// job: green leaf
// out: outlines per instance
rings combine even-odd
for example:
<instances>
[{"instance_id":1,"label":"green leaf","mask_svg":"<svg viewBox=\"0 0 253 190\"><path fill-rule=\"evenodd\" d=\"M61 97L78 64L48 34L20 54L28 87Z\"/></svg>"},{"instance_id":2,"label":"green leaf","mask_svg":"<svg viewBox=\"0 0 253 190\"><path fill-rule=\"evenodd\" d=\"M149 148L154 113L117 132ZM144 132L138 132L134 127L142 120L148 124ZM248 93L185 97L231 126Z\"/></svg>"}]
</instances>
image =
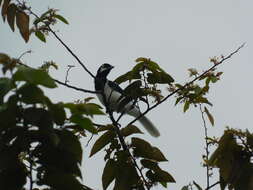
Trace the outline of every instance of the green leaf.
<instances>
[{"instance_id":1,"label":"green leaf","mask_svg":"<svg viewBox=\"0 0 253 190\"><path fill-rule=\"evenodd\" d=\"M111 130L115 129L114 128L114 126L109 124L108 125L104 125L98 128L98 132L106 131Z\"/></svg>"},{"instance_id":2,"label":"green leaf","mask_svg":"<svg viewBox=\"0 0 253 190\"><path fill-rule=\"evenodd\" d=\"M210 77L207 77L205 83L208 88L211 80L211 78Z\"/></svg>"},{"instance_id":3,"label":"green leaf","mask_svg":"<svg viewBox=\"0 0 253 190\"><path fill-rule=\"evenodd\" d=\"M136 79L140 79L141 78L141 74L140 76L139 72L136 72L130 71L120 76L116 79L115 80L116 83L120 84L124 82L129 81Z\"/></svg>"},{"instance_id":4,"label":"green leaf","mask_svg":"<svg viewBox=\"0 0 253 190\"><path fill-rule=\"evenodd\" d=\"M140 161L144 168L149 168L147 169L155 170L159 169L158 163L154 161L147 159L143 159Z\"/></svg>"},{"instance_id":5,"label":"green leaf","mask_svg":"<svg viewBox=\"0 0 253 190\"><path fill-rule=\"evenodd\" d=\"M4 2L2 6L2 16L4 22L6 17L8 7L10 2L10 0L4 0Z\"/></svg>"},{"instance_id":6,"label":"green leaf","mask_svg":"<svg viewBox=\"0 0 253 190\"><path fill-rule=\"evenodd\" d=\"M175 183L176 182L174 178L167 172L163 170L159 169L160 170L155 170L155 174L158 181L163 182Z\"/></svg>"},{"instance_id":7,"label":"green leaf","mask_svg":"<svg viewBox=\"0 0 253 190\"><path fill-rule=\"evenodd\" d=\"M16 95L13 95L8 98L8 102L6 104L2 104L1 106L0 113L0 118L4 118L5 119L0 119L0 131L8 129L16 126L16 118L20 113L21 115L20 110L17 105L17 102L18 100Z\"/></svg>"},{"instance_id":8,"label":"green leaf","mask_svg":"<svg viewBox=\"0 0 253 190\"><path fill-rule=\"evenodd\" d=\"M93 124L90 119L82 116L82 115L79 114L75 114L71 116L70 119L71 122L77 124L83 128L84 129L94 134L97 134L97 130L93 125Z\"/></svg>"},{"instance_id":9,"label":"green leaf","mask_svg":"<svg viewBox=\"0 0 253 190\"><path fill-rule=\"evenodd\" d=\"M139 177L135 167L134 166L130 161L129 163L129 156L126 152L122 151L118 151L117 154L117 170L115 183L114 190L129 190L134 188L132 187L136 187L136 189L144 190L143 189L142 183L140 183L140 177Z\"/></svg>"},{"instance_id":10,"label":"green leaf","mask_svg":"<svg viewBox=\"0 0 253 190\"><path fill-rule=\"evenodd\" d=\"M130 125L126 127L121 129L121 134L126 137L133 134L143 134L140 129L133 125Z\"/></svg>"},{"instance_id":11,"label":"green leaf","mask_svg":"<svg viewBox=\"0 0 253 190\"><path fill-rule=\"evenodd\" d=\"M246 137L246 141L248 145L252 148L253 148L253 135L248 132L247 131Z\"/></svg>"},{"instance_id":12,"label":"green leaf","mask_svg":"<svg viewBox=\"0 0 253 190\"><path fill-rule=\"evenodd\" d=\"M2 146L0 161L1 162L0 181L0 187L1 189L10 190L19 190L23 188L23 187L26 183L27 173L28 175L25 165L22 163L21 163L17 156L18 152L15 152L12 147L5 147L4 150ZM12 149L7 151L5 149ZM16 178L15 179L15 180L12 179Z\"/></svg>"},{"instance_id":13,"label":"green leaf","mask_svg":"<svg viewBox=\"0 0 253 190\"><path fill-rule=\"evenodd\" d=\"M209 120L212 125L213 127L214 125L214 119L210 112L209 111L205 106L204 109L204 110L207 115Z\"/></svg>"},{"instance_id":14,"label":"green leaf","mask_svg":"<svg viewBox=\"0 0 253 190\"><path fill-rule=\"evenodd\" d=\"M141 87L142 83L141 80L137 80L133 82L127 86L124 90L125 94L129 94L130 92L130 94L137 90L137 89Z\"/></svg>"},{"instance_id":15,"label":"green leaf","mask_svg":"<svg viewBox=\"0 0 253 190\"><path fill-rule=\"evenodd\" d=\"M72 113L77 114L85 114L89 116L98 115L104 115L104 112L101 111L102 107L96 104L92 103L80 103L76 104L72 103L67 103L63 105L65 106L63 107L65 107L71 110Z\"/></svg>"},{"instance_id":16,"label":"green leaf","mask_svg":"<svg viewBox=\"0 0 253 190\"><path fill-rule=\"evenodd\" d=\"M45 36L41 31L37 30L35 33L35 36L43 42L46 42L46 40Z\"/></svg>"},{"instance_id":17,"label":"green leaf","mask_svg":"<svg viewBox=\"0 0 253 190\"><path fill-rule=\"evenodd\" d=\"M71 174L65 173L58 171L52 172L54 171L48 171L44 174L43 178L43 182L44 184L49 186L53 188L53 189L60 190L71 190L69 189L78 190L85 190L84 186L78 181L76 177Z\"/></svg>"},{"instance_id":18,"label":"green leaf","mask_svg":"<svg viewBox=\"0 0 253 190\"><path fill-rule=\"evenodd\" d=\"M208 99L207 98L200 96L199 96L194 99L194 103L205 103L211 106L213 105L208 101Z\"/></svg>"},{"instance_id":19,"label":"green leaf","mask_svg":"<svg viewBox=\"0 0 253 190\"><path fill-rule=\"evenodd\" d=\"M194 180L193 183L197 188L199 190L204 190L199 186L201 185L197 184Z\"/></svg>"},{"instance_id":20,"label":"green leaf","mask_svg":"<svg viewBox=\"0 0 253 190\"><path fill-rule=\"evenodd\" d=\"M109 159L106 164L103 171L102 177L103 189L106 190L107 188L115 178L116 176L116 166L115 166L116 164L114 160L110 159Z\"/></svg>"},{"instance_id":21,"label":"green leaf","mask_svg":"<svg viewBox=\"0 0 253 190\"><path fill-rule=\"evenodd\" d=\"M165 182L158 182L165 188L167 188L167 183Z\"/></svg>"},{"instance_id":22,"label":"green leaf","mask_svg":"<svg viewBox=\"0 0 253 190\"><path fill-rule=\"evenodd\" d=\"M10 64L11 63L11 59L8 55L4 53L0 53L0 63L3 64Z\"/></svg>"},{"instance_id":23,"label":"green leaf","mask_svg":"<svg viewBox=\"0 0 253 190\"><path fill-rule=\"evenodd\" d=\"M211 76L210 79L212 83L216 83L219 79L215 76Z\"/></svg>"},{"instance_id":24,"label":"green leaf","mask_svg":"<svg viewBox=\"0 0 253 190\"><path fill-rule=\"evenodd\" d=\"M15 19L17 8L17 6L16 5L12 3L12 4L9 5L7 11L7 20L9 25L13 32L14 32L15 28L14 29Z\"/></svg>"},{"instance_id":25,"label":"green leaf","mask_svg":"<svg viewBox=\"0 0 253 190\"><path fill-rule=\"evenodd\" d=\"M147 58L141 57L140 57L135 60L137 63L142 62L146 62L147 60Z\"/></svg>"},{"instance_id":26,"label":"green leaf","mask_svg":"<svg viewBox=\"0 0 253 190\"><path fill-rule=\"evenodd\" d=\"M56 104L50 104L48 105L49 107L50 112L53 118L53 119L57 125L63 125L65 122L66 118L66 114L64 108L63 103L60 103Z\"/></svg>"},{"instance_id":27,"label":"green leaf","mask_svg":"<svg viewBox=\"0 0 253 190\"><path fill-rule=\"evenodd\" d=\"M52 129L53 125L53 122L51 114L46 110L42 108L29 107L25 109L23 115L24 119L24 123L33 125L37 126L41 128L41 130L45 130Z\"/></svg>"},{"instance_id":28,"label":"green leaf","mask_svg":"<svg viewBox=\"0 0 253 190\"><path fill-rule=\"evenodd\" d=\"M83 103L83 108L82 108L84 113L87 115L91 116L96 115L102 115L106 114L102 111L101 112L102 107L97 104L93 103L85 103L84 105Z\"/></svg>"},{"instance_id":29,"label":"green leaf","mask_svg":"<svg viewBox=\"0 0 253 190\"><path fill-rule=\"evenodd\" d=\"M26 83L18 89L18 93L21 97L21 101L27 104L33 104L40 103L44 103L45 99L44 93L43 92L40 88L35 85Z\"/></svg>"},{"instance_id":30,"label":"green leaf","mask_svg":"<svg viewBox=\"0 0 253 190\"><path fill-rule=\"evenodd\" d=\"M221 175L219 176L220 178L220 188L221 190L225 190L226 186L227 186L227 182L223 179Z\"/></svg>"},{"instance_id":31,"label":"green leaf","mask_svg":"<svg viewBox=\"0 0 253 190\"><path fill-rule=\"evenodd\" d=\"M16 21L17 27L18 27L21 34L21 35L25 41L26 42L28 42L30 34L29 27L29 16L23 11L17 11L16 16Z\"/></svg>"},{"instance_id":32,"label":"green leaf","mask_svg":"<svg viewBox=\"0 0 253 190\"><path fill-rule=\"evenodd\" d=\"M180 189L183 190L190 190L189 187L190 186L184 186Z\"/></svg>"},{"instance_id":33,"label":"green leaf","mask_svg":"<svg viewBox=\"0 0 253 190\"><path fill-rule=\"evenodd\" d=\"M174 80L169 74L168 74L164 72L156 72L158 71L152 73L148 73L148 77L147 78L148 83L153 84L158 84L156 83L163 84L170 84L175 81Z\"/></svg>"},{"instance_id":34,"label":"green leaf","mask_svg":"<svg viewBox=\"0 0 253 190\"><path fill-rule=\"evenodd\" d=\"M115 133L112 131L107 131L107 132L100 136L94 144L91 150L90 157L92 156L103 148L108 144L113 141L114 137L115 137Z\"/></svg>"},{"instance_id":35,"label":"green leaf","mask_svg":"<svg viewBox=\"0 0 253 190\"><path fill-rule=\"evenodd\" d=\"M151 181L155 182L159 182L174 183L176 182L172 176L167 172L163 170L159 169L158 170L152 171L151 170L147 171L146 175Z\"/></svg>"},{"instance_id":36,"label":"green leaf","mask_svg":"<svg viewBox=\"0 0 253 190\"><path fill-rule=\"evenodd\" d=\"M69 23L63 16L59 15L53 15L53 17L54 17L66 24L70 24Z\"/></svg>"},{"instance_id":37,"label":"green leaf","mask_svg":"<svg viewBox=\"0 0 253 190\"><path fill-rule=\"evenodd\" d=\"M8 78L2 77L4 78L0 78L0 103L4 102L3 101L4 96L12 89L14 88L14 85L12 80Z\"/></svg>"},{"instance_id":38,"label":"green leaf","mask_svg":"<svg viewBox=\"0 0 253 190\"><path fill-rule=\"evenodd\" d=\"M80 142L77 136L76 136L71 132L67 130L57 130L56 133L59 137L60 138L60 142L58 146L58 148L62 149L74 155L75 158L78 163L81 164L82 160L82 156L83 152L82 151L82 147Z\"/></svg>"},{"instance_id":39,"label":"green leaf","mask_svg":"<svg viewBox=\"0 0 253 190\"><path fill-rule=\"evenodd\" d=\"M189 101L186 101L184 105L184 107L183 111L185 112L189 109L190 103Z\"/></svg>"},{"instance_id":40,"label":"green leaf","mask_svg":"<svg viewBox=\"0 0 253 190\"><path fill-rule=\"evenodd\" d=\"M17 72L13 75L13 79L16 81L25 81L32 84L38 85L42 85L49 88L53 88L57 87L53 79L49 76L47 72L44 71L39 69L35 69L28 67L23 66L19 66Z\"/></svg>"},{"instance_id":41,"label":"green leaf","mask_svg":"<svg viewBox=\"0 0 253 190\"><path fill-rule=\"evenodd\" d=\"M167 160L161 151L156 147L152 147L149 143L142 139L138 138L132 138L132 145L134 148L134 155L138 157L141 157L158 161L159 162L163 161L167 161Z\"/></svg>"},{"instance_id":42,"label":"green leaf","mask_svg":"<svg viewBox=\"0 0 253 190\"><path fill-rule=\"evenodd\" d=\"M175 106L180 102L181 99L182 101L183 97L179 97L176 99Z\"/></svg>"}]
</instances>

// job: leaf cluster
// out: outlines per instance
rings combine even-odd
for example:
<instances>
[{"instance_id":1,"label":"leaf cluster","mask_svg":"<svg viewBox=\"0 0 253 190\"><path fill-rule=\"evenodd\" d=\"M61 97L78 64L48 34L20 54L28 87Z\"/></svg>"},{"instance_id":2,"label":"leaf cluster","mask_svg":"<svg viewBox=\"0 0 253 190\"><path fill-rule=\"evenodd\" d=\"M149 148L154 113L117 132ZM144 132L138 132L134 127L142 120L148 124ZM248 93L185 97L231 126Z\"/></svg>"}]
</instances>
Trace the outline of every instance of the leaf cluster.
<instances>
[{"instance_id":1,"label":"leaf cluster","mask_svg":"<svg viewBox=\"0 0 253 190\"><path fill-rule=\"evenodd\" d=\"M124 98L120 99L120 106L118 107L122 108L127 104L132 101L136 101L135 102L139 100L144 101L149 107L149 98L147 97L153 97L156 102L160 102L163 97L161 93L161 89L159 89L158 85L171 85L174 81L174 79L167 73L155 62L150 59L141 57L136 59L137 64L131 70L120 76L114 81L118 83L118 84L129 81L130 83L124 90Z\"/></svg>"},{"instance_id":2,"label":"leaf cluster","mask_svg":"<svg viewBox=\"0 0 253 190\"><path fill-rule=\"evenodd\" d=\"M228 128L220 139L217 144L218 145L217 149L213 153L210 158L206 163L212 167L215 167L219 169L220 179L220 188L223 190L227 187L230 189L240 190L241 189L252 189L253 163L252 165L253 149L253 134L248 131L244 131L232 129Z\"/></svg>"},{"instance_id":3,"label":"leaf cluster","mask_svg":"<svg viewBox=\"0 0 253 190\"><path fill-rule=\"evenodd\" d=\"M144 186L148 186L149 188L157 183L159 183L165 187L167 186L167 183L175 182L174 178L167 172L163 170L159 167L158 162L168 161L167 160L161 151L157 147L153 147L150 143L142 139L134 137L131 138L131 143L128 145L130 152L122 150L121 146L117 138L112 125L109 125L101 128L100 132L104 132L97 140L93 146L91 151L90 156L92 156L106 147L106 154L104 158L106 162L103 173L102 178L103 185L103 189L107 189L110 184L114 181L114 190L123 189L144 189ZM132 125L121 129L121 135L126 138L135 134L140 134L142 133L136 126ZM136 166L137 163L136 160L139 160L139 162L142 166L141 172L147 171L144 179L140 176L138 174ZM129 153L132 152L132 155Z\"/></svg>"},{"instance_id":4,"label":"leaf cluster","mask_svg":"<svg viewBox=\"0 0 253 190\"><path fill-rule=\"evenodd\" d=\"M48 9L47 11L42 14L38 18L38 16L34 19L33 23L34 27L32 30L34 33L35 31L35 36L43 42L46 42L46 37L44 36L48 35L48 33L50 30L49 26L54 25L56 24L58 20L66 24L69 24L67 20L61 15L57 13L59 11L55 9Z\"/></svg>"},{"instance_id":5,"label":"leaf cluster","mask_svg":"<svg viewBox=\"0 0 253 190\"><path fill-rule=\"evenodd\" d=\"M175 104L176 105L179 103L184 103L184 107L183 109L185 113L188 109L189 109L190 105L205 104L212 106L212 103L207 99L206 95L208 94L210 87L210 83L215 83L219 80L221 75L222 75L222 72L219 72L211 71L200 77L199 77L198 81L200 82L196 83L193 83L185 85L179 84L180 83L173 84L175 85L168 90L173 91L177 89L181 89L183 90L179 90L177 94L177 98ZM198 75L199 75L197 70L193 68L189 69L190 77L198 77ZM201 81L204 81L204 84L201 83Z\"/></svg>"},{"instance_id":6,"label":"leaf cluster","mask_svg":"<svg viewBox=\"0 0 253 190\"><path fill-rule=\"evenodd\" d=\"M1 77L0 80L0 165L0 189L20 190L29 182L38 186L47 186L53 189L70 190L68 189L79 190L88 189L80 183L82 177L80 169L83 154L78 135L86 132L97 133L96 129L93 125L91 118L95 115L99 115L103 114L100 106L89 102L81 103L53 103L45 94L42 87L50 88L52 89L57 87L54 81L44 69L35 69L22 65L15 65L7 66L12 62L9 60L16 60L5 54L0 54L0 62L3 66L3 72L11 71L10 77Z\"/></svg>"},{"instance_id":7,"label":"leaf cluster","mask_svg":"<svg viewBox=\"0 0 253 190\"><path fill-rule=\"evenodd\" d=\"M46 42L46 36L50 30L49 26L52 25L56 24L58 20L68 25L68 21L61 15L56 12L59 10L54 9L50 9L48 10L39 17L33 13L31 12L30 8L26 6L25 2L21 3L19 1L7 0L1 0L0 3L0 7L2 6L1 12L4 23L7 19L7 21L10 27L13 32L15 31L15 24L17 28L18 28L21 35L25 42L28 42L31 34L34 33L37 38L44 42ZM32 28L30 25L30 15L35 16L35 17Z\"/></svg>"}]
</instances>

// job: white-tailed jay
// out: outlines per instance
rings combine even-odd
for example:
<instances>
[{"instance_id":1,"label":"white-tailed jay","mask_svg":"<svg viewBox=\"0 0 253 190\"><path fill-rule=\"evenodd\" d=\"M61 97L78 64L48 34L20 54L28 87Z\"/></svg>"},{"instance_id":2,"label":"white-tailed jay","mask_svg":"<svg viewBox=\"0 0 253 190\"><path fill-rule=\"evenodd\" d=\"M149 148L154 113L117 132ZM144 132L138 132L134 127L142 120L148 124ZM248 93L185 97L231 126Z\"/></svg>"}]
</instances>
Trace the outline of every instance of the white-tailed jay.
<instances>
[{"instance_id":1,"label":"white-tailed jay","mask_svg":"<svg viewBox=\"0 0 253 190\"><path fill-rule=\"evenodd\" d=\"M135 104L134 106L134 101L132 101L126 104L123 109L118 107L123 98L121 97L124 96L124 92L118 84L107 79L107 77L109 73L113 68L113 66L109 64L105 63L98 69L95 79L95 90L104 94L104 96L102 94L98 93L97 95L101 103L105 105L104 101L104 97L105 99L108 107L111 111L114 111L126 113L136 118L140 116L141 114L139 107L138 108ZM150 120L144 116L142 116L138 120L152 136L157 137L161 134L159 132Z\"/></svg>"}]
</instances>

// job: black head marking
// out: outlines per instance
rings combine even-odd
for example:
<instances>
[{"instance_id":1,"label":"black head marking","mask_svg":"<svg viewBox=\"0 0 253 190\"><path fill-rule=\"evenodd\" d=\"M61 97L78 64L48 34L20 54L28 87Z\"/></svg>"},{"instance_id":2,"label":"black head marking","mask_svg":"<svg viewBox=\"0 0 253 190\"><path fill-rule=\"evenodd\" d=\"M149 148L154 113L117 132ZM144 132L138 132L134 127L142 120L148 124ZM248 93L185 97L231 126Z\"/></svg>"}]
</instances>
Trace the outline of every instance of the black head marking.
<instances>
[{"instance_id":1,"label":"black head marking","mask_svg":"<svg viewBox=\"0 0 253 190\"><path fill-rule=\"evenodd\" d=\"M115 68L113 66L107 63L104 63L104 64L100 66L97 72L97 77L99 77L106 78L109 73L111 70L111 69Z\"/></svg>"},{"instance_id":2,"label":"black head marking","mask_svg":"<svg viewBox=\"0 0 253 190\"><path fill-rule=\"evenodd\" d=\"M102 65L101 65L98 70L97 73L96 77L95 78L95 88L98 92L99 91L103 89L105 84L107 80L107 78L106 80L107 76L113 67L113 66L107 63L106 63Z\"/></svg>"}]
</instances>

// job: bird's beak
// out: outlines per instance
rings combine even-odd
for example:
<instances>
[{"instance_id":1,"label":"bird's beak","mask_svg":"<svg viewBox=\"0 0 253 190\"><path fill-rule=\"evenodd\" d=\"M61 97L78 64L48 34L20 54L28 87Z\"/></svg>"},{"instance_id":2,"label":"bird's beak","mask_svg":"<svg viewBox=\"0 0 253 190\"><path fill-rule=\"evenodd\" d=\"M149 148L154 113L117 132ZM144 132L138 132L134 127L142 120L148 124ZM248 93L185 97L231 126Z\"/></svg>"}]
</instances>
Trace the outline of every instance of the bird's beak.
<instances>
[{"instance_id":1,"label":"bird's beak","mask_svg":"<svg viewBox=\"0 0 253 190\"><path fill-rule=\"evenodd\" d=\"M111 65L111 69L113 69L115 67Z\"/></svg>"}]
</instances>

